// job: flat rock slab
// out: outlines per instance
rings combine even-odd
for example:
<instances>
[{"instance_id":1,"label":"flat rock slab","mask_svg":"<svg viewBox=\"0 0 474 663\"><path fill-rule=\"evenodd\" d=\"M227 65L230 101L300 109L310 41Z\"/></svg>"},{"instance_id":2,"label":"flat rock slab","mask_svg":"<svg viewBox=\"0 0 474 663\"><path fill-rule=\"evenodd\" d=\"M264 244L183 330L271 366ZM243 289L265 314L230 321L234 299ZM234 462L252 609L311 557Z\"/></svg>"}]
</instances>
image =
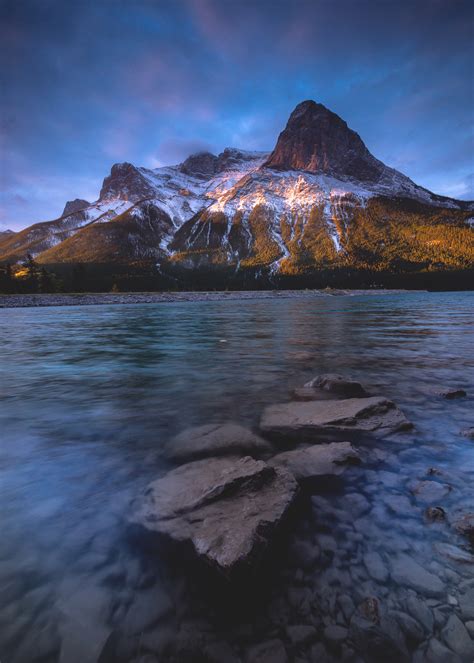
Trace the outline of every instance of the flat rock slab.
<instances>
[{"instance_id":1,"label":"flat rock slab","mask_svg":"<svg viewBox=\"0 0 474 663\"><path fill-rule=\"evenodd\" d=\"M322 390L341 397L354 398L365 397L369 395L360 383L351 379L338 374L321 374L305 384L304 387L307 388Z\"/></svg>"},{"instance_id":2,"label":"flat rock slab","mask_svg":"<svg viewBox=\"0 0 474 663\"><path fill-rule=\"evenodd\" d=\"M273 457L269 462L272 466L283 467L289 471L298 481L303 481L307 479L312 479L320 476L335 475L340 475L345 469L348 464L352 464L360 462L359 455L349 442L338 442L327 444L319 444L304 448L281 453Z\"/></svg>"},{"instance_id":3,"label":"flat rock slab","mask_svg":"<svg viewBox=\"0 0 474 663\"><path fill-rule=\"evenodd\" d=\"M370 397L328 401L291 402L272 405L266 407L260 420L260 428L263 433L277 437L299 437L305 439L309 439L329 433L352 432L358 432L362 433L375 432L380 435L385 435L413 427L398 407L391 401L382 397Z\"/></svg>"},{"instance_id":4,"label":"flat rock slab","mask_svg":"<svg viewBox=\"0 0 474 663\"><path fill-rule=\"evenodd\" d=\"M297 482L286 470L271 467L262 461L256 461L249 457L229 457L202 460L183 465L150 484L142 498L138 500L130 520L150 530L164 535L177 542L190 542L198 555L227 575L231 575L235 570L248 567L258 561L269 542L272 534L286 513L297 493Z\"/></svg>"},{"instance_id":5,"label":"flat rock slab","mask_svg":"<svg viewBox=\"0 0 474 663\"><path fill-rule=\"evenodd\" d=\"M238 454L249 455L259 455L271 452L271 445L251 431L235 423L226 423L224 424L211 424L187 429L171 439L165 447L164 454L169 460L179 463L212 456L234 455Z\"/></svg>"}]
</instances>

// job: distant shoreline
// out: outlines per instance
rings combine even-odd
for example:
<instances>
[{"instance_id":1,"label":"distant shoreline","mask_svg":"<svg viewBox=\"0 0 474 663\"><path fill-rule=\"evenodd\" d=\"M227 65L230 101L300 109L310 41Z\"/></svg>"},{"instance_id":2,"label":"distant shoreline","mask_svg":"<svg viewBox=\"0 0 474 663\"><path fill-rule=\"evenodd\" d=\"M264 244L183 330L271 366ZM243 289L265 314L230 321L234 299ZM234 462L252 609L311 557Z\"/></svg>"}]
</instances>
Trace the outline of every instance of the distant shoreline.
<instances>
[{"instance_id":1,"label":"distant shoreline","mask_svg":"<svg viewBox=\"0 0 474 663\"><path fill-rule=\"evenodd\" d=\"M216 291L182 292L116 293L75 293L53 294L24 294L0 295L0 308L100 305L138 304L157 303L193 302L212 301L210 302L273 299L309 299L339 296L369 296L403 294L414 292L428 292L421 290L383 289L325 289L321 290L269 290L247 291Z\"/></svg>"}]
</instances>

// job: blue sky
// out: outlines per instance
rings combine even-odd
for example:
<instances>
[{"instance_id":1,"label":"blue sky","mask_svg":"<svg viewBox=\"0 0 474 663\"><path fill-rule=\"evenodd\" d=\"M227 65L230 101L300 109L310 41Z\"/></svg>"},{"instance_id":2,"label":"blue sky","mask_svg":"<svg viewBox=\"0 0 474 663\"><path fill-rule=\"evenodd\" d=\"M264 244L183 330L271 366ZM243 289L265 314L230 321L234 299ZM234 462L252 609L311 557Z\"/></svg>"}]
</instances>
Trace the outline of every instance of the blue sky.
<instances>
[{"instance_id":1,"label":"blue sky","mask_svg":"<svg viewBox=\"0 0 474 663\"><path fill-rule=\"evenodd\" d=\"M94 200L113 162L126 161L150 167L179 162L195 150L206 149L217 152L227 146L271 150L294 105L311 97L340 115L358 132L374 155L435 192L466 199L474 198L473 167L473 63L474 11L470 2L457 0L97 0L1 0L1 118L0 227L18 229L34 222L58 217L66 201L78 197Z\"/></svg>"}]
</instances>

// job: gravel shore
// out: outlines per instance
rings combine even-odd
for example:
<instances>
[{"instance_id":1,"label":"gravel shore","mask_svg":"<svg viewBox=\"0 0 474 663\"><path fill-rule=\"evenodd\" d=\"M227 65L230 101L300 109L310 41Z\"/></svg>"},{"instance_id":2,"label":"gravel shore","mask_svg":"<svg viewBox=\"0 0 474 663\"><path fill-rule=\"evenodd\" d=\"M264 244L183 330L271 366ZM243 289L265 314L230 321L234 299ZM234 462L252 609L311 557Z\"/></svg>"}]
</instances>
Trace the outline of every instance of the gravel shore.
<instances>
[{"instance_id":1,"label":"gravel shore","mask_svg":"<svg viewBox=\"0 0 474 663\"><path fill-rule=\"evenodd\" d=\"M134 304L180 302L209 301L270 299L289 298L309 299L332 296L368 296L402 294L410 291L380 289L356 290L327 289L323 290L277 290L255 291L224 291L202 292L120 293L81 293L59 294L34 294L0 295L0 308L34 307L41 306L64 306Z\"/></svg>"}]
</instances>

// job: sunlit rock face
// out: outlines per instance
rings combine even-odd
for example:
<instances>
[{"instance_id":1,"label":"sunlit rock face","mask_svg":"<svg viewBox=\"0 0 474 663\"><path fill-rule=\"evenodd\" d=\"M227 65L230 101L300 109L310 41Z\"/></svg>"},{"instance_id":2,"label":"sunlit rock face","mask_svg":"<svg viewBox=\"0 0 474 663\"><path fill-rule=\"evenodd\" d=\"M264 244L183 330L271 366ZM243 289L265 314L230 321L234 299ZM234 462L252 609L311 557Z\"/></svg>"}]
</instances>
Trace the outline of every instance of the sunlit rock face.
<instances>
[{"instance_id":1,"label":"sunlit rock face","mask_svg":"<svg viewBox=\"0 0 474 663\"><path fill-rule=\"evenodd\" d=\"M133 201L152 197L154 192L152 188L137 168L131 164L126 162L113 165L109 176L104 179L103 185L99 195L100 200L108 200L119 199Z\"/></svg>"},{"instance_id":2,"label":"sunlit rock face","mask_svg":"<svg viewBox=\"0 0 474 663\"><path fill-rule=\"evenodd\" d=\"M385 166L372 156L357 133L351 130L343 120L324 106L313 101L305 101L298 105L292 113L286 127L279 137L275 148L264 166L281 170L302 170L313 173L352 177L364 182L378 182Z\"/></svg>"}]
</instances>

